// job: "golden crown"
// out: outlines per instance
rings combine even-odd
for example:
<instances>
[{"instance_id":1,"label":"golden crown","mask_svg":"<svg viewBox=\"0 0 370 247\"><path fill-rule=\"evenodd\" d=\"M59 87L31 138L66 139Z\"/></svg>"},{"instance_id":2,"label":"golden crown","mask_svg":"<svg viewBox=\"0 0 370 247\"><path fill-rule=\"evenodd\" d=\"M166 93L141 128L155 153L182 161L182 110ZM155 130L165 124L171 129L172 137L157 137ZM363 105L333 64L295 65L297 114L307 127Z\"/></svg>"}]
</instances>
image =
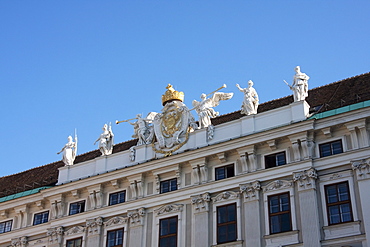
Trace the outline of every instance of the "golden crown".
<instances>
[{"instance_id":1,"label":"golden crown","mask_svg":"<svg viewBox=\"0 0 370 247\"><path fill-rule=\"evenodd\" d=\"M165 105L166 102L174 100L178 100L182 102L183 102L184 98L184 94L183 92L179 92L175 90L171 84L167 84L169 85L166 87L167 90L163 96L162 94L162 105Z\"/></svg>"}]
</instances>

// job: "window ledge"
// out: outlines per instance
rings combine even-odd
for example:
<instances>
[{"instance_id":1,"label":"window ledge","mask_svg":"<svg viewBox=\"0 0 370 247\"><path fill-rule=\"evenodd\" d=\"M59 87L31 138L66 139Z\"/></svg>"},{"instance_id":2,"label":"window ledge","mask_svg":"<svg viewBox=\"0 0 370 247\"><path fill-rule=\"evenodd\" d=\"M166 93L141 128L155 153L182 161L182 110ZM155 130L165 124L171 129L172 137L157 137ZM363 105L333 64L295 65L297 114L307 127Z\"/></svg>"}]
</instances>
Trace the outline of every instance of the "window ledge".
<instances>
[{"instance_id":1,"label":"window ledge","mask_svg":"<svg viewBox=\"0 0 370 247\"><path fill-rule=\"evenodd\" d=\"M297 244L299 243L299 239L298 235L299 231L297 230L293 230L295 231L291 231L273 234L269 235L265 235L263 238L265 239L266 245L267 247L272 246L286 245L293 244Z\"/></svg>"},{"instance_id":2,"label":"window ledge","mask_svg":"<svg viewBox=\"0 0 370 247\"><path fill-rule=\"evenodd\" d=\"M325 238L326 239L324 240L337 238L350 236L357 235L361 234L360 223L360 221L353 221L355 222L350 222L332 225L323 227Z\"/></svg>"},{"instance_id":3,"label":"window ledge","mask_svg":"<svg viewBox=\"0 0 370 247\"><path fill-rule=\"evenodd\" d=\"M235 241L221 244L212 245L211 247L242 247L243 241L241 240L237 240L239 241Z\"/></svg>"}]
</instances>

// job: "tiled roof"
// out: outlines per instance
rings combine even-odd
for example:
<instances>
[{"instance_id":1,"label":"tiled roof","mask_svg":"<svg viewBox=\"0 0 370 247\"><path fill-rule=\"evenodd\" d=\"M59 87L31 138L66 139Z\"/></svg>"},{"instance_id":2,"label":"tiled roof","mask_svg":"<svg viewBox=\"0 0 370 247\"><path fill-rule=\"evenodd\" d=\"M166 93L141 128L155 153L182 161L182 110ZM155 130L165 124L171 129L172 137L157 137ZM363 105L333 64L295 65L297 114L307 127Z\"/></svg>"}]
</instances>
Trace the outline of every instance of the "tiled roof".
<instances>
[{"instance_id":1,"label":"tiled roof","mask_svg":"<svg viewBox=\"0 0 370 247\"><path fill-rule=\"evenodd\" d=\"M356 76L316 88L310 90L306 101L310 104L312 112L318 113L369 100L370 100L370 72ZM0 197L3 197L21 192L45 186L52 186L57 183L58 175L58 168L64 165L62 161L58 161L53 163L38 167L19 173L0 178ZM260 104L257 112L260 113L287 105L293 102L293 95L281 98ZM216 125L241 118L243 116L239 110L213 119L212 123ZM78 163L93 159L101 155L99 150L95 150L76 157L75 163ZM114 145L113 153L115 153L127 150L132 146L136 145L137 141L136 139Z\"/></svg>"}]
</instances>

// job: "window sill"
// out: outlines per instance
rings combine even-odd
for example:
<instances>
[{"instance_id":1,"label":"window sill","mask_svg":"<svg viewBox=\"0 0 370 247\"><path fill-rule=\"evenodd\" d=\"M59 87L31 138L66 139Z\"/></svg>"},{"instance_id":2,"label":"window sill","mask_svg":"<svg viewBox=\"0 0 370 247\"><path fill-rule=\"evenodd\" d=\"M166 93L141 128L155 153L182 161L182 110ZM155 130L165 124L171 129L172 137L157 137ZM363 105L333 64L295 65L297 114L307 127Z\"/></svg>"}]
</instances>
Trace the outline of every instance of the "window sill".
<instances>
[{"instance_id":1,"label":"window sill","mask_svg":"<svg viewBox=\"0 0 370 247\"><path fill-rule=\"evenodd\" d=\"M210 247L242 247L243 241L241 240L237 240L239 241L236 241L225 243L213 245Z\"/></svg>"},{"instance_id":2,"label":"window sill","mask_svg":"<svg viewBox=\"0 0 370 247\"><path fill-rule=\"evenodd\" d=\"M293 230L295 231L291 231L273 234L269 235L266 235L262 238L264 238L266 243L266 247L273 246L286 245L293 244L297 244L299 243L298 230Z\"/></svg>"},{"instance_id":3,"label":"window sill","mask_svg":"<svg viewBox=\"0 0 370 247\"><path fill-rule=\"evenodd\" d=\"M330 239L331 239L350 236L357 235L361 234L360 223L360 221L353 221L355 222L350 222L332 225L323 227L325 238L325 240Z\"/></svg>"}]
</instances>

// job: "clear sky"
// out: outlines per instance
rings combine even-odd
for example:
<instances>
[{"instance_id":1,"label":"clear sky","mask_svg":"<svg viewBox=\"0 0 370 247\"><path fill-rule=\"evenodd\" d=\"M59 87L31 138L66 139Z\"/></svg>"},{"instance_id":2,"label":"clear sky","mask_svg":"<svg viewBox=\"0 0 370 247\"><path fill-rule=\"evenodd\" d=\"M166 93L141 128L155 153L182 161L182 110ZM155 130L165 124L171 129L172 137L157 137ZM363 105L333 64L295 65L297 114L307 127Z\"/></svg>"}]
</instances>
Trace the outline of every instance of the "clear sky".
<instances>
[{"instance_id":1,"label":"clear sky","mask_svg":"<svg viewBox=\"0 0 370 247\"><path fill-rule=\"evenodd\" d=\"M133 132L132 126L126 123L115 125L113 121L133 118L138 113L161 112L161 97L168 83L173 84L175 89L185 93L185 104L190 108L193 99L198 99L201 93L208 93L227 83L227 88L222 92L234 92L233 99L223 102L214 109L224 114L239 110L244 95L235 88L236 82L245 88L249 79L253 80L261 103L289 95L292 91L283 83L283 79L291 83L295 66L300 65L303 72L310 76L309 85L310 89L370 71L370 0L313 0L309 1L285 0L228 0L180 1L174 0L160 1L131 1L127 0L113 1L45 1L33 1L1 0L0 5L0 57L1 109L0 176L10 175L35 167L61 160L61 155L56 154L65 144L76 128L79 138L78 155L97 149L93 144L100 134L103 124L112 122L116 143L130 140Z\"/></svg>"}]
</instances>

